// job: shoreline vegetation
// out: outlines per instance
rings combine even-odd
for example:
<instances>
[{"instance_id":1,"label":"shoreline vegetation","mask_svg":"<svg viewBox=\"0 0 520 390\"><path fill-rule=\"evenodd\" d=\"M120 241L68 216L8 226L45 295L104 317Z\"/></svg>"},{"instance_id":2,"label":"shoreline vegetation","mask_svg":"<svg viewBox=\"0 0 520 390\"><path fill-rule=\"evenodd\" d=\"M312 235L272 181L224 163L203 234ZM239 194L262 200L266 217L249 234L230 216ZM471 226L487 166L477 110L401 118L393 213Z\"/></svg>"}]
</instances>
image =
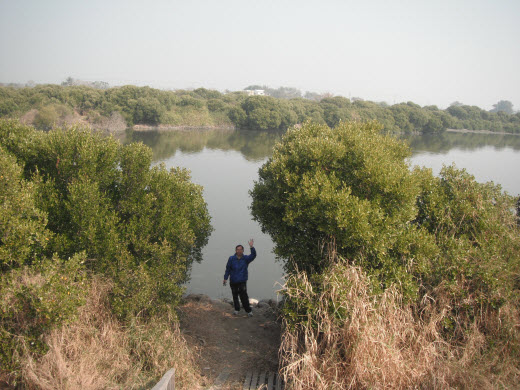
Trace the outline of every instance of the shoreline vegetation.
<instances>
[{"instance_id":1,"label":"shoreline vegetation","mask_svg":"<svg viewBox=\"0 0 520 390\"><path fill-rule=\"evenodd\" d=\"M520 133L497 132L495 132L488 130L480 130L474 129L476 130L468 129L446 129L447 132L460 133L464 134L464 133L485 134L507 135L520 135Z\"/></svg>"},{"instance_id":2,"label":"shoreline vegetation","mask_svg":"<svg viewBox=\"0 0 520 390\"><path fill-rule=\"evenodd\" d=\"M160 132L173 131L179 131L202 130L236 130L236 127L228 125L214 126L186 126L158 125L155 126L151 125L139 124L132 127L132 131L143 132L151 132L156 131Z\"/></svg>"},{"instance_id":3,"label":"shoreline vegetation","mask_svg":"<svg viewBox=\"0 0 520 390\"><path fill-rule=\"evenodd\" d=\"M74 80L69 80L61 85L46 84L29 87L0 85L0 117L17 119L40 130L47 130L79 124L97 130L106 130L115 133L131 128L137 131L145 131L156 128L166 131L195 128L222 129L286 130L291 127L309 122L324 124L332 128L345 121L379 121L385 133L439 133L449 129L487 130L496 133L520 133L520 113L513 113L511 102L504 110L498 108L505 105L497 103L495 109L490 111L456 102L446 109L440 109L434 105L422 107L410 101L391 105L384 102L375 102L326 94L304 93L292 88L264 89L265 95L250 95L260 86L251 86L242 91L228 91L224 93L203 88L171 91L129 85L109 88L106 84L76 85Z\"/></svg>"},{"instance_id":4,"label":"shoreline vegetation","mask_svg":"<svg viewBox=\"0 0 520 390\"><path fill-rule=\"evenodd\" d=\"M467 171L445 166L438 178L427 168L410 169L406 162L411 152L407 144L381 132L379 122L341 121L336 127L310 122L290 128L272 148L274 154L259 170L259 180L251 191L253 217L271 237L288 274L280 310L282 342L279 352L280 373L291 389L399 388L515 388L520 381L520 242L517 200L492 183L478 183ZM121 144L112 137L75 126L41 131L14 120L0 120L0 385L43 389L74 388L151 387L172 366L180 373L179 389L196 389L208 384L197 364L197 349L189 344L179 328L184 283L189 277L192 261L198 261L211 233L211 218L201 189L184 169L152 166L152 151L142 143ZM201 143L212 135L201 131ZM174 142L176 133L167 134Z\"/></svg>"},{"instance_id":5,"label":"shoreline vegetation","mask_svg":"<svg viewBox=\"0 0 520 390\"><path fill-rule=\"evenodd\" d=\"M178 327L176 308L182 300L183 285L189 277L192 261L201 261L201 252L211 233L210 215L202 194L202 187L193 183L187 170L180 168L166 169L164 165L152 166L152 151L141 143L122 144L113 138L79 127L41 131L13 120L0 119L0 385L7 383L10 387L83 389L150 387L172 366L183 375L178 388L191 389L200 376L194 366L193 351L188 349Z\"/></svg>"},{"instance_id":6,"label":"shoreline vegetation","mask_svg":"<svg viewBox=\"0 0 520 390\"><path fill-rule=\"evenodd\" d=\"M280 351L281 369L286 382L294 390L440 388L517 388L520 378L520 331L518 324L520 309L520 245L518 200L491 182L479 184L470 173L452 166L444 167L437 177L427 168L410 168L406 161L412 151L394 136L381 134L379 123L345 122L332 129L324 125L306 124L300 129L289 129L275 148L272 157L260 168L258 180L251 191L253 217L273 239L275 253L282 258L288 275L284 289L282 346Z\"/></svg>"}]
</instances>

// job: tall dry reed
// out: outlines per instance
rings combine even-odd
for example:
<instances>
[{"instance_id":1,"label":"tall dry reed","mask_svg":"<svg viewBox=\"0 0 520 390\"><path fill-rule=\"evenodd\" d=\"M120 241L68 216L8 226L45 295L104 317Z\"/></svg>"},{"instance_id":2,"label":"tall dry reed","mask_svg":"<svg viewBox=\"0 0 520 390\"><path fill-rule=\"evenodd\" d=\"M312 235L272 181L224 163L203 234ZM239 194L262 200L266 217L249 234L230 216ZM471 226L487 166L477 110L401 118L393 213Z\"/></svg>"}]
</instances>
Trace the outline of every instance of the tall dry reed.
<instances>
[{"instance_id":1,"label":"tall dry reed","mask_svg":"<svg viewBox=\"0 0 520 390\"><path fill-rule=\"evenodd\" d=\"M145 322L137 320L129 326L124 326L111 316L108 304L108 296L112 286L107 282L94 278L88 298L87 303L81 310L78 320L71 324L63 326L50 332L45 338L50 350L40 359L27 354L24 358L23 379L25 386L30 389L136 389L151 388L169 368L176 367L176 389L197 389L201 379L195 368L194 359L179 330L176 319L172 316L157 317Z\"/></svg>"},{"instance_id":2,"label":"tall dry reed","mask_svg":"<svg viewBox=\"0 0 520 390\"><path fill-rule=\"evenodd\" d=\"M518 311L511 306L506 306L500 311L484 313L471 324L461 340L446 340L441 333L451 306L446 294L440 288L430 296L424 296L422 303L415 305L405 305L399 292L394 288L389 288L381 295L371 295L368 278L359 268L340 262L330 268L319 285L311 283L303 272L293 276L288 282L286 291L288 302L313 302L306 314L297 320L285 320L280 356L283 375L290 389L394 389L415 388L434 389L457 388L518 388L520 373L518 321Z\"/></svg>"}]
</instances>

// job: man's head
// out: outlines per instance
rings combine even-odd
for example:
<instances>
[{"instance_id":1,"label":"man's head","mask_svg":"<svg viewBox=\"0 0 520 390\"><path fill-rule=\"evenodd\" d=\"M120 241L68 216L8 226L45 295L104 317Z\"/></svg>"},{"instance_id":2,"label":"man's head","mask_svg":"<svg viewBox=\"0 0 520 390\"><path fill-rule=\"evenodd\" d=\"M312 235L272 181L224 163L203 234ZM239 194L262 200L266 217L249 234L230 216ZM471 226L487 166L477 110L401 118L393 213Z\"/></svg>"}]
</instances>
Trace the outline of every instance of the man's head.
<instances>
[{"instance_id":1,"label":"man's head","mask_svg":"<svg viewBox=\"0 0 520 390\"><path fill-rule=\"evenodd\" d=\"M239 258L240 257L242 256L244 252L244 248L241 244L237 245L235 249L236 250L236 254Z\"/></svg>"}]
</instances>

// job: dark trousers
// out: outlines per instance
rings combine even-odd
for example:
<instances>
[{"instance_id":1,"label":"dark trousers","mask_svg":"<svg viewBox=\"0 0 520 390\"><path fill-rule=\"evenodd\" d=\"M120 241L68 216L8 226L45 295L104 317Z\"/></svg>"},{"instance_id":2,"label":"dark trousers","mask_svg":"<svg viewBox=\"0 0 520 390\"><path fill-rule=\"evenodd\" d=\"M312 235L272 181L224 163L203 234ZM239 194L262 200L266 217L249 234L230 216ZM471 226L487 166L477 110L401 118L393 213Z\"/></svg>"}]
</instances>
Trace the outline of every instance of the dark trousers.
<instances>
[{"instance_id":1,"label":"dark trousers","mask_svg":"<svg viewBox=\"0 0 520 390\"><path fill-rule=\"evenodd\" d=\"M242 282L238 283L230 283L233 299L235 311L240 311L239 295L243 306L246 312L248 313L252 311L249 302L249 298L247 293L247 289L246 282Z\"/></svg>"}]
</instances>

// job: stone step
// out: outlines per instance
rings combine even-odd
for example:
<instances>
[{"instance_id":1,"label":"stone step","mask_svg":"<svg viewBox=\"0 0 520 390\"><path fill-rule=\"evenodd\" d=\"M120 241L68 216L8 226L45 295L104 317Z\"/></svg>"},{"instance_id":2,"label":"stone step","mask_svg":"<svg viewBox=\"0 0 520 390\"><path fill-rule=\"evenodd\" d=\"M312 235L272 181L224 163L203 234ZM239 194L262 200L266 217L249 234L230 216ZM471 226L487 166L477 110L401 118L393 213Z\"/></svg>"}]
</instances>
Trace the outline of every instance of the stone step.
<instances>
[{"instance_id":1,"label":"stone step","mask_svg":"<svg viewBox=\"0 0 520 390\"><path fill-rule=\"evenodd\" d=\"M281 390L284 388L282 380L278 374L279 373L254 371L246 372L246 377L243 386L243 390Z\"/></svg>"}]
</instances>

